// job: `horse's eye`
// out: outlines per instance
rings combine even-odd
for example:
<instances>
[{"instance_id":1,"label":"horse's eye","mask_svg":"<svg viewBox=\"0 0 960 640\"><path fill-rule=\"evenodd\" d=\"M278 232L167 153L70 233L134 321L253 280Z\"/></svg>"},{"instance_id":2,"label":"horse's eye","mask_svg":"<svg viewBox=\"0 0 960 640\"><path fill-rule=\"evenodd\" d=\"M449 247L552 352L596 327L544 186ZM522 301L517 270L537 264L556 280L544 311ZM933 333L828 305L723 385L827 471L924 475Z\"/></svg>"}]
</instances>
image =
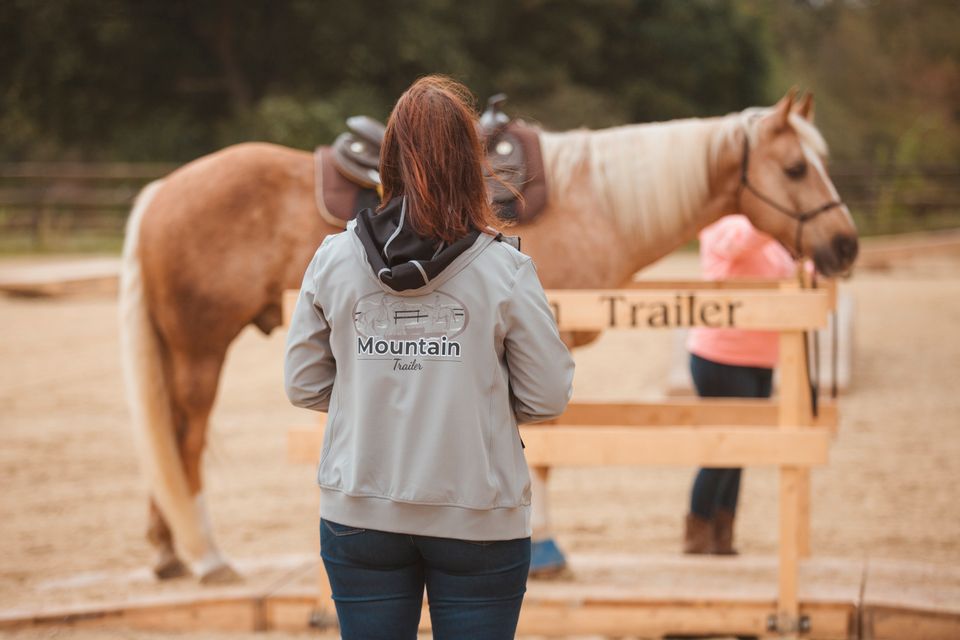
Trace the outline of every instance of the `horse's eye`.
<instances>
[{"instance_id":1,"label":"horse's eye","mask_svg":"<svg viewBox=\"0 0 960 640\"><path fill-rule=\"evenodd\" d=\"M800 161L788 167L784 168L784 172L791 180L800 180L806 175L807 169L807 163L804 161Z\"/></svg>"}]
</instances>

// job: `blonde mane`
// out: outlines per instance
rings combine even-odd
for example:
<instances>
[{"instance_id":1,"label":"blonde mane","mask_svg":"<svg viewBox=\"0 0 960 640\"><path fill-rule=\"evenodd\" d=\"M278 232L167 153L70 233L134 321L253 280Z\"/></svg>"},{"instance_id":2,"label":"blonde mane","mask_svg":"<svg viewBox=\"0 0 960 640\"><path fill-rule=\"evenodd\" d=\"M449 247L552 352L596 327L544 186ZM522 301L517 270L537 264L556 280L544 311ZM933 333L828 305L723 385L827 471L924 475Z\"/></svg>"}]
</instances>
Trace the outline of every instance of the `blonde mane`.
<instances>
[{"instance_id":1,"label":"blonde mane","mask_svg":"<svg viewBox=\"0 0 960 640\"><path fill-rule=\"evenodd\" d=\"M703 220L705 207L710 195L711 178L714 174L720 154L731 145L741 146L743 131L755 145L758 120L771 108L751 108L722 117L682 120L616 127L597 131L583 129L560 133L541 132L541 144L551 200L562 201L576 181L577 172L586 170L593 199L599 212L612 216L620 232L651 245L666 243L677 246L711 220ZM790 121L801 142L820 156L826 155L826 144L814 126L796 114L791 114Z\"/></svg>"}]
</instances>

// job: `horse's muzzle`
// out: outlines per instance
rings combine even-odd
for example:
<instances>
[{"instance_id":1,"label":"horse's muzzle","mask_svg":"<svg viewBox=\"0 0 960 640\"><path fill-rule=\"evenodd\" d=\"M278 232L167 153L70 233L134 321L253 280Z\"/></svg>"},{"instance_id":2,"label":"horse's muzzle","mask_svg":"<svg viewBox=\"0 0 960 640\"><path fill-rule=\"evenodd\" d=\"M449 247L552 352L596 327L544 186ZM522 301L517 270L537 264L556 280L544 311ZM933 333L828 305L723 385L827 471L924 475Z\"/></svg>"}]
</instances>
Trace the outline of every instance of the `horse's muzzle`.
<instances>
[{"instance_id":1,"label":"horse's muzzle","mask_svg":"<svg viewBox=\"0 0 960 640\"><path fill-rule=\"evenodd\" d=\"M817 249L814 254L814 261L817 271L828 277L845 274L849 272L858 255L859 245L857 236L842 233L838 233L833 237L828 245Z\"/></svg>"}]
</instances>

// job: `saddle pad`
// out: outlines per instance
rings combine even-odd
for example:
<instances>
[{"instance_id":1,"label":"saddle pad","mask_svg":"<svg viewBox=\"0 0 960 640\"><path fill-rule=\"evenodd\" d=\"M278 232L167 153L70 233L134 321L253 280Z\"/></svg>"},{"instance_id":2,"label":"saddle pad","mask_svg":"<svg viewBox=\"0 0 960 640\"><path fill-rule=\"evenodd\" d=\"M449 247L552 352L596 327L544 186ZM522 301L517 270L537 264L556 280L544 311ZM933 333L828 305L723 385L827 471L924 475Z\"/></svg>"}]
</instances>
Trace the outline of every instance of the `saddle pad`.
<instances>
[{"instance_id":1,"label":"saddle pad","mask_svg":"<svg viewBox=\"0 0 960 640\"><path fill-rule=\"evenodd\" d=\"M328 146L320 146L314 151L315 174L315 199L318 211L325 221L340 228L344 228L349 220L353 219L359 211L365 208L378 206L380 201L378 193L372 189L363 189L340 173L335 165L333 149Z\"/></svg>"},{"instance_id":2,"label":"saddle pad","mask_svg":"<svg viewBox=\"0 0 960 640\"><path fill-rule=\"evenodd\" d=\"M541 151L538 128L529 125L516 119L508 125L506 130L520 140L524 153L526 165L526 180L522 190L523 202L515 201L506 204L499 209L498 216L502 219L523 224L531 222L542 210L547 202L548 192Z\"/></svg>"}]
</instances>

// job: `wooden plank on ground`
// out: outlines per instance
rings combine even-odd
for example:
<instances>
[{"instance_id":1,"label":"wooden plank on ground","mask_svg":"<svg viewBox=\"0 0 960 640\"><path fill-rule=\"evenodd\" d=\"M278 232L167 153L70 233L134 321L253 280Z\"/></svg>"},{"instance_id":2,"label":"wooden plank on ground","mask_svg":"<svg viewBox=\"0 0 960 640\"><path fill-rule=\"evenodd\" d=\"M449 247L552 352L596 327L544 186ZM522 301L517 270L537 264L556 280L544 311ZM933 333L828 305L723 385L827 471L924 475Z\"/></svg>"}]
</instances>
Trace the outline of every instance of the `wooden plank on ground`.
<instances>
[{"instance_id":1,"label":"wooden plank on ground","mask_svg":"<svg viewBox=\"0 0 960 640\"><path fill-rule=\"evenodd\" d=\"M532 581L528 586L517 634L567 638L572 635L596 635L656 637L668 634L733 635L764 635L767 631L767 619L775 610L775 599L706 601L697 598L680 596L666 601L651 600L639 597L628 589L600 589L597 597L590 595L598 591L593 585L573 585L550 589L544 592L539 588L543 584ZM855 605L848 602L805 602L801 610L811 618L811 634L804 636L813 640L846 640L852 637L850 631L855 615ZM284 619L269 614L272 625L268 629L291 632L303 631L311 613L310 605L315 601L315 593L304 585L272 595L266 604L269 611L286 613ZM420 632L429 632L431 627L428 606L425 602L421 617Z\"/></svg>"},{"instance_id":2,"label":"wooden plank on ground","mask_svg":"<svg viewBox=\"0 0 960 640\"><path fill-rule=\"evenodd\" d=\"M776 583L776 560L772 557L747 556L723 559L675 555L643 556L628 554L573 554L569 558L574 578L568 581L530 581L521 616L519 633L551 637L566 637L573 634L654 637L667 633L677 633L765 635L768 616L775 611ZM810 616L812 631L808 638L836 640L850 638L862 570L862 562L821 559L804 567L801 611ZM302 624L312 595L310 580L305 578L270 596L282 601L276 606L293 612L292 605L299 603L300 610L283 630L295 631ZM429 629L428 609L423 610L421 632Z\"/></svg>"},{"instance_id":3,"label":"wooden plank on ground","mask_svg":"<svg viewBox=\"0 0 960 640\"><path fill-rule=\"evenodd\" d=\"M158 595L125 599L121 602L81 604L67 607L49 607L31 611L25 609L0 612L0 629L13 629L30 627L67 626L127 629L147 629L161 631L182 631L196 629L226 632L248 632L257 630L258 608L256 599L250 596L249 589L235 588L202 593Z\"/></svg>"},{"instance_id":4,"label":"wooden plank on ground","mask_svg":"<svg viewBox=\"0 0 960 640\"><path fill-rule=\"evenodd\" d=\"M100 293L111 294L116 292L120 269L120 258L88 258L82 259L39 263L5 264L0 267L0 291L14 295L33 297L43 297L64 295L78 293Z\"/></svg>"},{"instance_id":5,"label":"wooden plank on ground","mask_svg":"<svg viewBox=\"0 0 960 640\"><path fill-rule=\"evenodd\" d=\"M776 559L768 556L744 556L737 558L694 557L678 555L641 556L632 554L573 554L569 558L574 578L567 581L530 581L521 616L519 633L551 637L566 637L574 634L653 637L668 633L680 633L761 635L766 632L767 617L775 611L776 583ZM863 565L860 561L817 560L804 567L801 611L811 617L812 629L809 638L836 640L850 638ZM266 604L267 612L285 612L283 617L268 613L269 629L302 631L316 593L309 577L305 576L271 594ZM429 631L429 612L425 606L421 620L421 631Z\"/></svg>"},{"instance_id":6,"label":"wooden plank on ground","mask_svg":"<svg viewBox=\"0 0 960 640\"><path fill-rule=\"evenodd\" d=\"M556 637L578 633L649 637L666 633L764 635L768 615L776 610L777 558L770 556L711 557L672 555L598 554L572 553L569 558L574 577L567 581L530 581L520 632ZM816 558L801 563L799 574L798 611L809 617L812 628L804 637L820 640L861 637L858 623L863 622L863 638L937 640L958 637L960 572L954 565L871 559L863 588L864 562L856 559ZM175 632L180 630L234 632L261 630L306 632L316 600L316 559L295 562L285 556L277 561L284 571L265 571L274 578L269 586L219 588L201 587L145 596L136 592L151 586L131 587L121 600L54 607L47 606L0 611L0 629L78 626ZM270 558L256 558L261 571L270 564ZM424 611L422 630L429 629L429 618ZM857 610L862 587L863 610ZM64 586L76 583L67 575Z\"/></svg>"},{"instance_id":7,"label":"wooden plank on ground","mask_svg":"<svg viewBox=\"0 0 960 640\"><path fill-rule=\"evenodd\" d=\"M862 604L863 639L888 640L903 638L914 640L954 640L960 637L960 570L955 563L932 564L888 559L870 559L867 565Z\"/></svg>"},{"instance_id":8,"label":"wooden plank on ground","mask_svg":"<svg viewBox=\"0 0 960 640\"><path fill-rule=\"evenodd\" d=\"M267 596L308 573L315 577L316 557L289 554L281 556L249 558L236 561L234 565L244 577L243 583L229 586L202 586L191 580L164 582L143 578L139 571L107 573L103 575L75 574L48 581L43 588L35 591L36 605L22 603L18 608L0 611L0 629L31 627L68 626L126 629L141 629L174 632L198 629L226 632L250 632L268 628L265 606Z\"/></svg>"},{"instance_id":9,"label":"wooden plank on ground","mask_svg":"<svg viewBox=\"0 0 960 640\"><path fill-rule=\"evenodd\" d=\"M321 564L319 558L315 556L314 560L296 572L289 575L287 579L274 585L262 595L263 625L264 630L291 632L299 632L312 622L316 627L336 626L335 612L324 620L317 618L318 588L317 579ZM333 609L332 602L329 602L329 611Z\"/></svg>"},{"instance_id":10,"label":"wooden plank on ground","mask_svg":"<svg viewBox=\"0 0 960 640\"><path fill-rule=\"evenodd\" d=\"M960 613L953 613L878 605L864 605L861 614L862 640L957 640L960 636Z\"/></svg>"},{"instance_id":11,"label":"wooden plank on ground","mask_svg":"<svg viewBox=\"0 0 960 640\"><path fill-rule=\"evenodd\" d=\"M617 602L602 603L590 601L556 602L538 599L535 595L528 595L521 613L517 633L551 637L565 637L582 635L655 637L684 635L699 636L765 636L769 634L768 619L774 609L774 602L702 602L679 604L666 602L621 600ZM801 612L809 617L812 631L803 637L818 640L846 640L851 637L849 632L853 606L849 605L810 605L801 608Z\"/></svg>"}]
</instances>

